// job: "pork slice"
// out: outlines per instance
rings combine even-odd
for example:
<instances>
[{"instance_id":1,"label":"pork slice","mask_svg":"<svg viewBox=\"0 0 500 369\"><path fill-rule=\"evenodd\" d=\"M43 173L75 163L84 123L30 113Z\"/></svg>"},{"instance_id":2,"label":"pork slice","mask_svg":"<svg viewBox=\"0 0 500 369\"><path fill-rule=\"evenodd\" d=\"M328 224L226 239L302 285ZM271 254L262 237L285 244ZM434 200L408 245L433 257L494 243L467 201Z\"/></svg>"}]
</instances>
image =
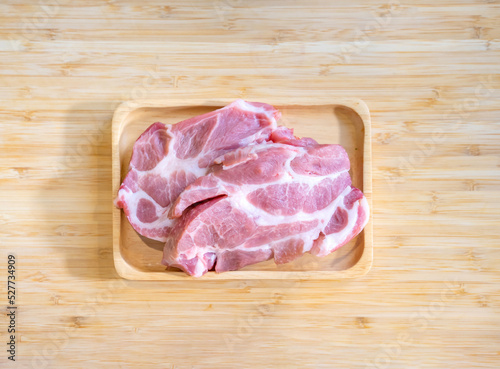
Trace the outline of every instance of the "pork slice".
<instances>
[{"instance_id":1,"label":"pork slice","mask_svg":"<svg viewBox=\"0 0 500 369\"><path fill-rule=\"evenodd\" d=\"M168 216L172 204L184 189L198 178L206 174L216 158L230 151L269 140L280 114L275 108L267 104L238 100L225 107L172 125L166 125L159 122L153 124L140 136L134 145L128 173L119 189L115 204L118 208L122 208L134 229L141 235L160 241L166 241L174 223Z\"/></svg>"},{"instance_id":2,"label":"pork slice","mask_svg":"<svg viewBox=\"0 0 500 369\"><path fill-rule=\"evenodd\" d=\"M340 145L320 145L311 139L302 140L293 137L294 142L268 143L259 144L229 152L213 166L210 173L197 179L182 192L173 204L170 215L176 219L174 230L167 238L162 263L180 268L197 278L213 268L218 272L233 270L275 257L275 263L287 263L307 252L320 256L326 255L342 246L358 234L367 222L369 213L367 202L361 191L351 186L348 155Z\"/></svg>"}]
</instances>

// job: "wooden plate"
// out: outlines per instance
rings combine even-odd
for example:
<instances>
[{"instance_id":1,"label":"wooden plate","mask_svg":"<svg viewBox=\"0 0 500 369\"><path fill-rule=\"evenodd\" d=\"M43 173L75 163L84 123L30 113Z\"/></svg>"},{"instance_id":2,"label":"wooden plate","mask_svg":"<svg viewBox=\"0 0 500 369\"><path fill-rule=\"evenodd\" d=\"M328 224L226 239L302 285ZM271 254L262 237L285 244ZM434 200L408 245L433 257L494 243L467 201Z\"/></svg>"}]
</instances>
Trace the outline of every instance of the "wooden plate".
<instances>
[{"instance_id":1,"label":"wooden plate","mask_svg":"<svg viewBox=\"0 0 500 369\"><path fill-rule=\"evenodd\" d=\"M288 101L277 99L265 102L274 105L282 112L282 120L278 123L294 129L296 135L302 137L312 137L320 143L339 143L347 150L351 163L351 174L354 186L363 191L371 208L372 181L371 172L371 148L370 115L366 105L363 101L354 99L339 99L332 101L324 97L324 101ZM370 210L370 219L363 232L346 245L326 257L320 258L307 254L293 262L277 266L272 260L245 267L237 271L221 273L209 272L200 279L334 279L358 277L367 273L371 267L373 256L372 215ZM233 99L223 100L174 100L159 101L133 101L124 103L115 110L112 125L112 158L113 198L115 198L121 183L127 172L133 144L142 132L151 124L158 121L168 124L173 123L214 110L230 103ZM178 270L168 270L161 264L163 244L140 236L132 228L123 212L119 209L113 208L113 249L115 266L120 276L127 279L138 280L184 280L195 279ZM253 102L259 99L248 99Z\"/></svg>"}]
</instances>

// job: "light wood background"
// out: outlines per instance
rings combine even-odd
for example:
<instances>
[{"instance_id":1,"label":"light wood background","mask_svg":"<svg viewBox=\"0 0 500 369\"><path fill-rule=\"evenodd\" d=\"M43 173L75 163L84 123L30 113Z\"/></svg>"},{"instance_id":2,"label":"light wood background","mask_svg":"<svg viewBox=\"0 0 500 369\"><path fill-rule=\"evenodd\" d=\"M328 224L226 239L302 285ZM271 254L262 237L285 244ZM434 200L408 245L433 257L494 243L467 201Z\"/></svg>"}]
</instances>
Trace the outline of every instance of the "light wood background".
<instances>
[{"instance_id":1,"label":"light wood background","mask_svg":"<svg viewBox=\"0 0 500 369\"><path fill-rule=\"evenodd\" d=\"M1 349L0 366L8 368L434 368L496 368L500 366L500 7L497 1L299 1L112 1L23 1L1 1L0 14L0 280L6 281L7 253L18 255L17 363L7 362L5 349ZM114 109L123 101L138 98L242 98L259 101L274 96L322 96L326 93L365 99L372 112L373 158L374 267L365 278L335 282L267 281L123 282L113 269L111 239L111 175L110 122ZM6 316L1 314L0 347L7 347ZM7 305L5 282L0 283L1 306Z\"/></svg>"}]
</instances>

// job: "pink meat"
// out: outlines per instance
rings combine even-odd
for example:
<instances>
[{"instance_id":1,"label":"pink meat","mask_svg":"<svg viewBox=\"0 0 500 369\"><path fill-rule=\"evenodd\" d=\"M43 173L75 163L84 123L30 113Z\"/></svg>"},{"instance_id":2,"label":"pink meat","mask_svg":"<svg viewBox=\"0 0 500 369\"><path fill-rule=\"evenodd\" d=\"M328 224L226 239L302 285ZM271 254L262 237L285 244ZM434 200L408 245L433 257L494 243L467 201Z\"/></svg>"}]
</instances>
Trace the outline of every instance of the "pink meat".
<instances>
[{"instance_id":1,"label":"pink meat","mask_svg":"<svg viewBox=\"0 0 500 369\"><path fill-rule=\"evenodd\" d=\"M209 173L195 180L177 198L171 208L170 216L177 219L164 247L163 264L180 268L192 276L200 276L213 268L218 272L234 270L272 258L278 263L290 262L306 252L321 256L325 256L345 244L359 233L367 222L369 212L367 202L361 191L351 186L351 179L348 172L350 166L348 156L340 145L320 145L311 139L296 139L290 130L279 128L271 137L276 143L268 142L238 149L228 153L221 159L217 160Z\"/></svg>"},{"instance_id":2,"label":"pink meat","mask_svg":"<svg viewBox=\"0 0 500 369\"><path fill-rule=\"evenodd\" d=\"M134 145L128 173L120 188L115 202L116 206L123 209L132 226L139 234L160 241L165 241L170 233L175 222L167 216L172 204L183 190L198 178L206 174L216 158L232 150L269 140L271 134L276 128L276 122L281 114L270 105L237 100L224 108L168 126L158 122L150 126L139 138Z\"/></svg>"}]
</instances>

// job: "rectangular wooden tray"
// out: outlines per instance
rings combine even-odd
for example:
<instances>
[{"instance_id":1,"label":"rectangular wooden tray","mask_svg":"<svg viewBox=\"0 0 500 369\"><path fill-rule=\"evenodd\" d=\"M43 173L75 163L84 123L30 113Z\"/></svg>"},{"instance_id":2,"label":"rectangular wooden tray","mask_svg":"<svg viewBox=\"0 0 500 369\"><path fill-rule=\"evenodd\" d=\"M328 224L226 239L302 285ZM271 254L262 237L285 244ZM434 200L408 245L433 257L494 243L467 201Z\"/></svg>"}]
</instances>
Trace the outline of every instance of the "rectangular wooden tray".
<instances>
[{"instance_id":1,"label":"rectangular wooden tray","mask_svg":"<svg viewBox=\"0 0 500 369\"><path fill-rule=\"evenodd\" d=\"M133 280L163 280L220 279L224 280L239 279L335 279L359 277L367 273L371 267L373 256L372 214L370 210L370 219L363 232L346 245L324 258L320 258L307 254L289 264L277 265L271 260L246 267L238 271L221 273L209 272L201 278L191 277L179 270L168 270L161 264L163 244L140 236L132 228L121 209L113 208L113 250L115 267L121 277ZM353 185L363 191L371 208L372 183L371 166L371 126L369 110L363 101L355 99L337 99L333 101L325 97L322 101L314 100L291 101L277 98L272 101L263 101L277 107L282 113L282 120L278 123L294 129L296 135L302 137L311 137L322 143L337 143L342 145L350 156ZM119 106L115 112L112 124L112 162L113 198L115 198L120 185L127 172L133 144L142 132L154 122L173 123L214 110L228 104L235 99L205 100L168 99L159 101L146 100L126 102Z\"/></svg>"}]
</instances>

